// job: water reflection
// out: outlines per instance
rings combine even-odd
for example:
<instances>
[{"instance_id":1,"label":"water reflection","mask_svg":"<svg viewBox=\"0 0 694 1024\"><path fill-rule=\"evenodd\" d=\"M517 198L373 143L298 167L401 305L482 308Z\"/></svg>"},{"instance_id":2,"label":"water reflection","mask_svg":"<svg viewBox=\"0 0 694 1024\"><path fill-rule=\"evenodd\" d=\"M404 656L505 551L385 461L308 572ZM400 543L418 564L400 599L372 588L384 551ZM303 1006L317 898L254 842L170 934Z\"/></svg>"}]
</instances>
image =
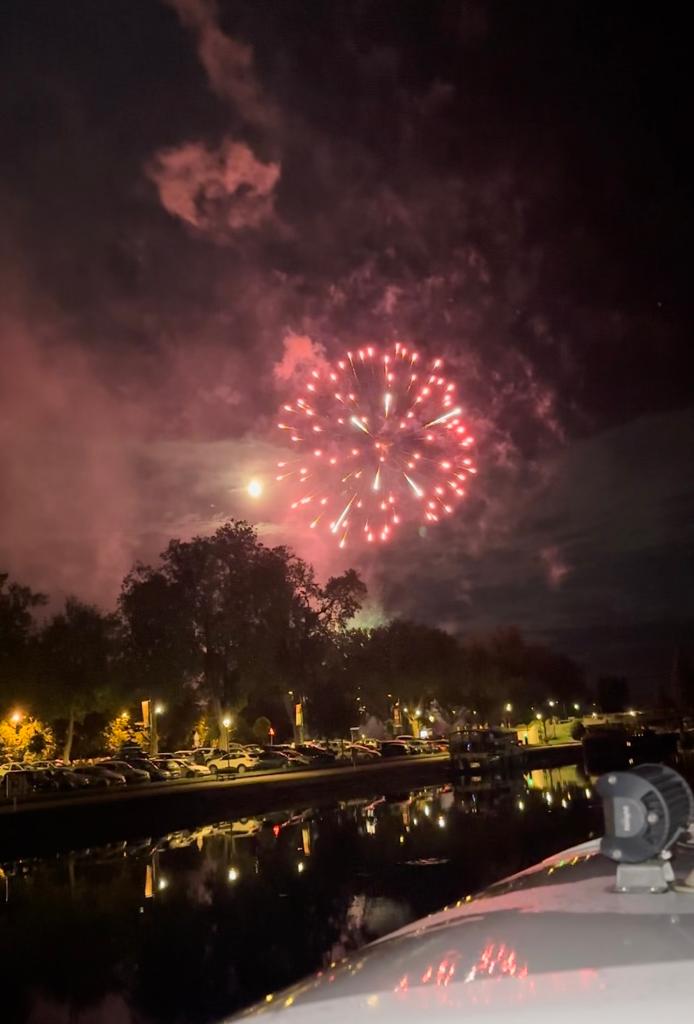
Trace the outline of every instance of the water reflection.
<instances>
[{"instance_id":1,"label":"water reflection","mask_svg":"<svg viewBox=\"0 0 694 1024\"><path fill-rule=\"evenodd\" d=\"M584 840L599 824L589 783L576 768L562 768L510 779L393 793L310 808L298 808L64 854L56 858L2 863L0 872L0 953L11 1020L44 1024L105 1021L134 1022L213 1021L323 965L329 965L366 942L457 899L564 846Z\"/></svg>"}]
</instances>

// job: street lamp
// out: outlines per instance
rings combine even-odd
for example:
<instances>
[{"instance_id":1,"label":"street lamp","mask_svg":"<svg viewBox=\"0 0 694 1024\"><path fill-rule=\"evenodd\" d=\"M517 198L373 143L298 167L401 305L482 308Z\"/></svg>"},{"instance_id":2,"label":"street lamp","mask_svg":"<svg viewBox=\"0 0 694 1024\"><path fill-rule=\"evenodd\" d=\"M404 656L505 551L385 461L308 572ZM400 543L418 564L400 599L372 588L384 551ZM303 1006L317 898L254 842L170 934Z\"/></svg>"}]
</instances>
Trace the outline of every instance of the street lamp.
<instances>
[{"instance_id":1,"label":"street lamp","mask_svg":"<svg viewBox=\"0 0 694 1024\"><path fill-rule=\"evenodd\" d=\"M511 703L507 703L505 706L505 711L508 713L512 712L513 708Z\"/></svg>"},{"instance_id":2,"label":"street lamp","mask_svg":"<svg viewBox=\"0 0 694 1024\"><path fill-rule=\"evenodd\" d=\"M24 716L23 713L18 710L15 710L10 717L10 721L16 726L19 724Z\"/></svg>"},{"instance_id":3,"label":"street lamp","mask_svg":"<svg viewBox=\"0 0 694 1024\"><path fill-rule=\"evenodd\" d=\"M548 703L549 706L553 708L556 704L556 701L552 699L549 699L547 703Z\"/></svg>"},{"instance_id":4,"label":"street lamp","mask_svg":"<svg viewBox=\"0 0 694 1024\"><path fill-rule=\"evenodd\" d=\"M229 730L231 726L232 722L231 717L227 715L223 718L222 723L225 730L226 738L226 744L227 754L229 751Z\"/></svg>"},{"instance_id":5,"label":"street lamp","mask_svg":"<svg viewBox=\"0 0 694 1024\"><path fill-rule=\"evenodd\" d=\"M157 703L155 706L154 711L155 715L160 715L164 713L165 711L165 707L162 703Z\"/></svg>"},{"instance_id":6,"label":"street lamp","mask_svg":"<svg viewBox=\"0 0 694 1024\"><path fill-rule=\"evenodd\" d=\"M576 702L574 702L573 705L573 709L577 711L580 709L580 704Z\"/></svg>"}]
</instances>

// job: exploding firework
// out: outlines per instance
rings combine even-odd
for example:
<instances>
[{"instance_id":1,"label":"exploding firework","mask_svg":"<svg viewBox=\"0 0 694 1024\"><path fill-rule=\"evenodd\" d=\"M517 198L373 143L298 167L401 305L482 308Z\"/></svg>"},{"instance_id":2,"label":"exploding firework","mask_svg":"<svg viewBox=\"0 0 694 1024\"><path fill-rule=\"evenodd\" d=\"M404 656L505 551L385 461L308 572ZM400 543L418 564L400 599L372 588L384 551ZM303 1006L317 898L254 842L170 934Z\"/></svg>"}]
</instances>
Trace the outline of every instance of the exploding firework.
<instances>
[{"instance_id":1,"label":"exploding firework","mask_svg":"<svg viewBox=\"0 0 694 1024\"><path fill-rule=\"evenodd\" d=\"M463 411L456 394L456 385L442 376L442 359L425 361L411 348L398 343L385 351L370 346L348 354L334 365L312 371L302 393L292 403L284 404L279 429L288 433L294 452L278 465L277 481L287 481L292 487L291 509L309 514L311 529L328 529L341 547L358 538L368 543L389 541L400 523L414 519L430 525L453 513L458 502L464 497L467 478L476 472L471 451L474 440L463 421Z\"/></svg>"}]
</instances>

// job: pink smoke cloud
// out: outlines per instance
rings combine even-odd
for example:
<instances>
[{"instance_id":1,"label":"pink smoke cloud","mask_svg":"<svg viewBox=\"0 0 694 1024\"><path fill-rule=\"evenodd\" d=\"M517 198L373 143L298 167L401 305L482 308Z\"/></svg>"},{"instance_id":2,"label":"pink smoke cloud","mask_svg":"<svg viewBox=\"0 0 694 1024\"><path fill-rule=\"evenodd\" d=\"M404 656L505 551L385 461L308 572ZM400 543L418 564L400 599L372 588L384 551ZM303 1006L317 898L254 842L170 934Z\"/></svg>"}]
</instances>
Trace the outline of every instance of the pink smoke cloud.
<instances>
[{"instance_id":1,"label":"pink smoke cloud","mask_svg":"<svg viewBox=\"0 0 694 1024\"><path fill-rule=\"evenodd\" d=\"M274 190L280 175L280 164L259 162L247 144L225 139L215 151L198 142L188 142L176 148L160 151L148 167L148 175L157 186L162 204L171 215L178 217L198 231L215 235L256 227L272 218L274 213Z\"/></svg>"},{"instance_id":2,"label":"pink smoke cloud","mask_svg":"<svg viewBox=\"0 0 694 1024\"><path fill-rule=\"evenodd\" d=\"M548 586L555 591L560 587L570 571L570 567L566 562L557 546L551 545L542 549L540 553L540 557L545 569L547 582Z\"/></svg>"},{"instance_id":3,"label":"pink smoke cloud","mask_svg":"<svg viewBox=\"0 0 694 1024\"><path fill-rule=\"evenodd\" d=\"M307 335L300 335L290 331L283 339L284 352L282 358L274 365L274 375L276 380L282 382L288 382L309 370L318 370L325 369L327 365L325 350L322 344L314 341Z\"/></svg>"},{"instance_id":4,"label":"pink smoke cloud","mask_svg":"<svg viewBox=\"0 0 694 1024\"><path fill-rule=\"evenodd\" d=\"M207 76L212 91L221 98L227 100L248 124L270 127L275 120L274 107L264 96L255 75L252 47L225 34L219 27L217 4L208 0L167 0L177 13L182 24L196 34L198 56Z\"/></svg>"}]
</instances>

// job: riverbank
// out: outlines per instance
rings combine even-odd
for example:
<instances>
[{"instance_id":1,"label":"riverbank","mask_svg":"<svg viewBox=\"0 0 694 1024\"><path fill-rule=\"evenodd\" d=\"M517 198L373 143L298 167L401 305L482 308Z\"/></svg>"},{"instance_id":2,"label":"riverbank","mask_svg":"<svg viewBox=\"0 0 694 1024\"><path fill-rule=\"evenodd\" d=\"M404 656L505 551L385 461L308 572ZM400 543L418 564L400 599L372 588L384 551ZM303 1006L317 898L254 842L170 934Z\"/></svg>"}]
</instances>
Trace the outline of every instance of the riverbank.
<instances>
[{"instance_id":1,"label":"riverbank","mask_svg":"<svg viewBox=\"0 0 694 1024\"><path fill-rule=\"evenodd\" d=\"M78 846L147 836L153 831L169 831L229 818L248 816L281 808L300 807L317 799L343 799L385 792L393 794L414 788L445 783L452 777L447 753L383 761L351 767L309 769L259 775L248 774L224 779L187 780L76 795L35 796L22 802L0 806L0 857L24 856L31 852L73 849ZM526 769L572 764L580 759L580 744L561 744L527 749Z\"/></svg>"}]
</instances>

